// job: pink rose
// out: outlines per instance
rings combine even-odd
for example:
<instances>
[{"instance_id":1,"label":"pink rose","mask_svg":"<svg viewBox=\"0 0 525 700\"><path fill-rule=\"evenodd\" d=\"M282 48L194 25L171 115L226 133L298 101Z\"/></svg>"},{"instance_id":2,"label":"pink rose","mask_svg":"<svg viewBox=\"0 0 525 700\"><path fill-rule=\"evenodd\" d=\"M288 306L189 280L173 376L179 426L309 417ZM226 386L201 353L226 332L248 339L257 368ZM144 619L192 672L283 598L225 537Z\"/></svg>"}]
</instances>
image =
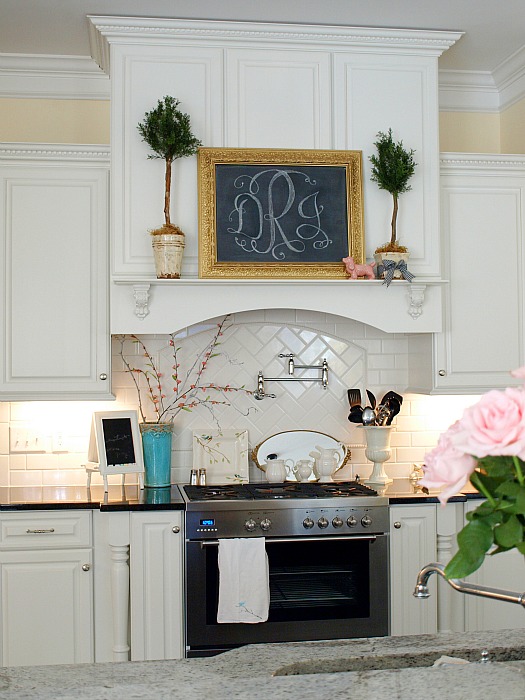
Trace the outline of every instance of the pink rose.
<instances>
[{"instance_id":1,"label":"pink rose","mask_svg":"<svg viewBox=\"0 0 525 700\"><path fill-rule=\"evenodd\" d=\"M525 366L521 367L511 371L511 376L525 380Z\"/></svg>"},{"instance_id":2,"label":"pink rose","mask_svg":"<svg viewBox=\"0 0 525 700\"><path fill-rule=\"evenodd\" d=\"M525 460L525 391L521 388L508 388L503 391L493 390L484 395L477 404L466 409L460 422L461 429L452 436L453 445L459 450L480 458L490 455L495 456L502 455L517 456Z\"/></svg>"},{"instance_id":3,"label":"pink rose","mask_svg":"<svg viewBox=\"0 0 525 700\"><path fill-rule=\"evenodd\" d=\"M445 504L450 497L459 492L468 481L477 463L476 459L456 448L453 441L454 437L463 432L459 420L440 436L437 446L431 451L425 455L424 476L420 484L428 488L444 488L438 497L441 503Z\"/></svg>"}]
</instances>

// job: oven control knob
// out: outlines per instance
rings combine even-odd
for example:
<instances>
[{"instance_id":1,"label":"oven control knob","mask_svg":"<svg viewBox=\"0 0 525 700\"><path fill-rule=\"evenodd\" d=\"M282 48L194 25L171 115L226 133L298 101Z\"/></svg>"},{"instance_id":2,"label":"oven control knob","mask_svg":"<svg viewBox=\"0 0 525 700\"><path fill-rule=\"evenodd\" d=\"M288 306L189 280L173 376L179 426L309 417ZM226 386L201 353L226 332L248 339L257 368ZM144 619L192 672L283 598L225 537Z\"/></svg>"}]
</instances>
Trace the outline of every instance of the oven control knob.
<instances>
[{"instance_id":1,"label":"oven control knob","mask_svg":"<svg viewBox=\"0 0 525 700\"><path fill-rule=\"evenodd\" d=\"M308 517L303 520L303 527L306 529L310 529L314 527L314 520Z\"/></svg>"},{"instance_id":2,"label":"oven control knob","mask_svg":"<svg viewBox=\"0 0 525 700\"><path fill-rule=\"evenodd\" d=\"M257 524L254 519L250 519L245 522L245 528L248 532L252 532L255 531Z\"/></svg>"},{"instance_id":3,"label":"oven control knob","mask_svg":"<svg viewBox=\"0 0 525 700\"><path fill-rule=\"evenodd\" d=\"M322 529L328 528L329 522L325 517L321 517L318 521L318 526Z\"/></svg>"},{"instance_id":4,"label":"oven control knob","mask_svg":"<svg viewBox=\"0 0 525 700\"><path fill-rule=\"evenodd\" d=\"M270 530L271 526L271 520L266 518L267 519L263 519L260 523L260 526L261 530L266 531Z\"/></svg>"},{"instance_id":5,"label":"oven control knob","mask_svg":"<svg viewBox=\"0 0 525 700\"><path fill-rule=\"evenodd\" d=\"M372 519L367 515L365 515L361 520L361 525L362 523L363 527L369 527L372 523Z\"/></svg>"},{"instance_id":6,"label":"oven control knob","mask_svg":"<svg viewBox=\"0 0 525 700\"><path fill-rule=\"evenodd\" d=\"M334 528L339 528L343 526L343 521L340 517L336 516L332 521L332 524Z\"/></svg>"},{"instance_id":7,"label":"oven control knob","mask_svg":"<svg viewBox=\"0 0 525 700\"><path fill-rule=\"evenodd\" d=\"M348 517L346 522L347 522L348 527L355 527L357 524L357 519L353 516L349 516L351 517Z\"/></svg>"}]
</instances>

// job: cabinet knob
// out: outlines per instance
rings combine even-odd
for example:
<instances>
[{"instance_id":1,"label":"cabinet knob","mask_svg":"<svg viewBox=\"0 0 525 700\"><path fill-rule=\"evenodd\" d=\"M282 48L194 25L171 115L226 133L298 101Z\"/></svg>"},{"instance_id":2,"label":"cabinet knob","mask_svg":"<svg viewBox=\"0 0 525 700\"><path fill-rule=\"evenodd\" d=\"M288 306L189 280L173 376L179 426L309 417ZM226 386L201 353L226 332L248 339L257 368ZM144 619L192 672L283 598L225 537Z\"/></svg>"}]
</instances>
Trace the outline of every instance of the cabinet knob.
<instances>
[{"instance_id":1,"label":"cabinet knob","mask_svg":"<svg viewBox=\"0 0 525 700\"><path fill-rule=\"evenodd\" d=\"M176 534L178 534L180 532L180 528L179 526L176 526L172 527L172 532Z\"/></svg>"},{"instance_id":2,"label":"cabinet knob","mask_svg":"<svg viewBox=\"0 0 525 700\"><path fill-rule=\"evenodd\" d=\"M105 373L101 373L99 376L100 380L107 380L107 374Z\"/></svg>"},{"instance_id":3,"label":"cabinet knob","mask_svg":"<svg viewBox=\"0 0 525 700\"><path fill-rule=\"evenodd\" d=\"M438 371L438 375L441 377L447 376L446 375L446 370L442 369Z\"/></svg>"},{"instance_id":4,"label":"cabinet knob","mask_svg":"<svg viewBox=\"0 0 525 700\"><path fill-rule=\"evenodd\" d=\"M399 521L395 521L394 524L394 528L396 529L400 529L401 527L401 522Z\"/></svg>"},{"instance_id":5,"label":"cabinet knob","mask_svg":"<svg viewBox=\"0 0 525 700\"><path fill-rule=\"evenodd\" d=\"M86 572L90 571L91 565L87 563L82 565L82 570Z\"/></svg>"}]
</instances>

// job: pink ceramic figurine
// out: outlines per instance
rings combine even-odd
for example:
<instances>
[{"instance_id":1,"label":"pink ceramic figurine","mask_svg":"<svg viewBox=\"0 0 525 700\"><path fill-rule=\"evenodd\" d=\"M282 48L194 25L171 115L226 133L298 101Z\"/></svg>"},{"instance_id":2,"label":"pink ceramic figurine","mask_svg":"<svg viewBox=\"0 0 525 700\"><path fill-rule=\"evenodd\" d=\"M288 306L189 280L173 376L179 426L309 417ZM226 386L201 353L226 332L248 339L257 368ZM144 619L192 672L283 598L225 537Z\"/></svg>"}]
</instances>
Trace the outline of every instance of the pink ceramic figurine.
<instances>
[{"instance_id":1,"label":"pink ceramic figurine","mask_svg":"<svg viewBox=\"0 0 525 700\"><path fill-rule=\"evenodd\" d=\"M375 274L373 268L375 266L375 262L368 264L356 264L352 256L347 257L342 259L342 261L345 265L347 276L351 279L356 279L359 277L363 277L366 279L375 279Z\"/></svg>"}]
</instances>

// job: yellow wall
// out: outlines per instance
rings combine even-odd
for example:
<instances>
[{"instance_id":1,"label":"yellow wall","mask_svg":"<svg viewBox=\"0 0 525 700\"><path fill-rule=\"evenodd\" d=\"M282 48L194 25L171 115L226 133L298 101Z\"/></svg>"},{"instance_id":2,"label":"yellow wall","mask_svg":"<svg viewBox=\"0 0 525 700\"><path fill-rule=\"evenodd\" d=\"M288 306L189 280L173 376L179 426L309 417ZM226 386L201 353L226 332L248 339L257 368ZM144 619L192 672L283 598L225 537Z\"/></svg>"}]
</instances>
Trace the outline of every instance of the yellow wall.
<instances>
[{"instance_id":1,"label":"yellow wall","mask_svg":"<svg viewBox=\"0 0 525 700\"><path fill-rule=\"evenodd\" d=\"M501 139L502 153L514 153L525 154L525 99L524 99L510 107L501 114Z\"/></svg>"},{"instance_id":2,"label":"yellow wall","mask_svg":"<svg viewBox=\"0 0 525 700\"><path fill-rule=\"evenodd\" d=\"M48 143L109 144L110 128L110 101L80 100L31 99L0 99L0 142L37 142Z\"/></svg>"},{"instance_id":3,"label":"yellow wall","mask_svg":"<svg viewBox=\"0 0 525 700\"><path fill-rule=\"evenodd\" d=\"M0 142L31 142L54 143L109 144L110 134L110 100L101 101L89 100L16 99L0 99ZM440 150L447 152L496 153L525 153L525 99L500 114L457 112L440 112Z\"/></svg>"},{"instance_id":4,"label":"yellow wall","mask_svg":"<svg viewBox=\"0 0 525 700\"><path fill-rule=\"evenodd\" d=\"M440 112L440 151L446 152L495 153L501 153L500 118L499 114L458 112Z\"/></svg>"}]
</instances>

